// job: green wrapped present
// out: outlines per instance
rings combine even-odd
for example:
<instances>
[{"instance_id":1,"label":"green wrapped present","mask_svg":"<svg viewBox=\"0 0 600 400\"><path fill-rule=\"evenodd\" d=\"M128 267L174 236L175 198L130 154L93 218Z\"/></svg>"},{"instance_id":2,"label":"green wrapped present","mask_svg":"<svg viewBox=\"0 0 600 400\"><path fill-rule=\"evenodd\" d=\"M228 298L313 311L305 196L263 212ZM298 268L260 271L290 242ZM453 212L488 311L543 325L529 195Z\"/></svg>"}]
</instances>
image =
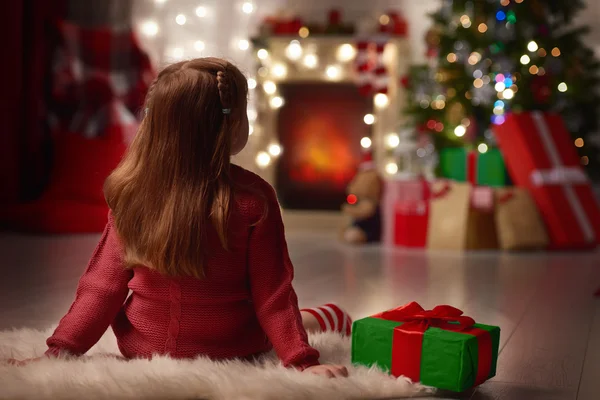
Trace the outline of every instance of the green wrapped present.
<instances>
[{"instance_id":1,"label":"green wrapped present","mask_svg":"<svg viewBox=\"0 0 600 400\"><path fill-rule=\"evenodd\" d=\"M461 182L468 182L474 185L501 187L508 185L509 181L508 176L502 155L498 149L491 149L484 153L480 153L475 150L468 150L464 148L447 148L440 151L440 172L442 177Z\"/></svg>"},{"instance_id":2,"label":"green wrapped present","mask_svg":"<svg viewBox=\"0 0 600 400\"><path fill-rule=\"evenodd\" d=\"M481 384L495 375L499 344L500 331L499 327L474 323L473 319L463 315L462 311L447 305L438 306L431 310L425 311L417 302L412 302L407 305L362 319L354 322L352 332L352 363L370 366L375 365L397 377L404 376L428 386L451 391L462 392L474 386Z\"/></svg>"}]
</instances>

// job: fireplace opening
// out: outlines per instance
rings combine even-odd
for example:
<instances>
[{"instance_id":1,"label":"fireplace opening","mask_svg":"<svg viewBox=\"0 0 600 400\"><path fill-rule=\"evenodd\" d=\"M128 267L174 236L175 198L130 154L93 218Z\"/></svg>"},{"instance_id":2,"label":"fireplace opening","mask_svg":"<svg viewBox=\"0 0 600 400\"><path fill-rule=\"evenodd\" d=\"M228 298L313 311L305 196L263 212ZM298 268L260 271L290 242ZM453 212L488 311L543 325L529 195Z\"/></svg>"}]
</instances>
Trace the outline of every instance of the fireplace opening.
<instances>
[{"instance_id":1,"label":"fireplace opening","mask_svg":"<svg viewBox=\"0 0 600 400\"><path fill-rule=\"evenodd\" d=\"M283 83L278 86L287 103L280 109L277 124L278 138L285 152L278 162L275 180L278 195L283 207L290 209L305 210L338 210L346 197L345 188L355 174L361 158L360 139L370 135L371 127L364 122L364 116L372 112L372 99L361 95L355 85L349 84L317 83Z\"/></svg>"}]
</instances>

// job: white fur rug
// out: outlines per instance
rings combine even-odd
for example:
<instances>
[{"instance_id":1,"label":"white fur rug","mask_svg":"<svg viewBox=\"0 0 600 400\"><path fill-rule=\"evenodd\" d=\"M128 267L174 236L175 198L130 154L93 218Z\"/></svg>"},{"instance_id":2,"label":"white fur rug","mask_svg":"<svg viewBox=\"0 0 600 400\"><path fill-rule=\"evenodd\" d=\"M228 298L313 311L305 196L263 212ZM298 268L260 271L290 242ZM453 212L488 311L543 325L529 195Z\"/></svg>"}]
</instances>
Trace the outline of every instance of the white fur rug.
<instances>
[{"instance_id":1,"label":"white fur rug","mask_svg":"<svg viewBox=\"0 0 600 400\"><path fill-rule=\"evenodd\" d=\"M378 370L351 366L349 379L328 379L283 368L273 355L267 356L261 365L238 362L213 362L204 358L187 361L178 361L165 357L158 357L151 360L139 360L121 361L115 358L103 357L102 354L119 354L114 336L111 330L88 352L88 356L72 360L46 359L20 367L6 364L5 359L11 358L23 359L42 355L45 350L45 339L51 334L52 329L45 331L23 329L0 332L0 399L126 399L136 398L155 399L245 399L328 399L391 399L431 395L432 390L411 382L403 378L396 379ZM334 333L311 335L311 342L321 353L321 362L350 365L350 340Z\"/></svg>"}]
</instances>

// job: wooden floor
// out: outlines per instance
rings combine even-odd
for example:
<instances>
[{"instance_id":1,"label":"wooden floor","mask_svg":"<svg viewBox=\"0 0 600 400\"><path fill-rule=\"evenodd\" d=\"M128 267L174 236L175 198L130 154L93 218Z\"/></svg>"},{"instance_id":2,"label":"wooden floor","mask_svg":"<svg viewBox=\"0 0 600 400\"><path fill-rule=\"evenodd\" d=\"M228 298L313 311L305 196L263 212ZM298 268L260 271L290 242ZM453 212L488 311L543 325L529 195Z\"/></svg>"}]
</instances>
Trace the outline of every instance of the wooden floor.
<instances>
[{"instance_id":1,"label":"wooden floor","mask_svg":"<svg viewBox=\"0 0 600 400\"><path fill-rule=\"evenodd\" d=\"M356 319L415 299L427 308L440 304L450 304L460 308L480 322L501 326L501 350L496 378L470 393L447 398L526 400L594 400L600 398L600 300L594 299L591 294L600 286L600 253L546 254L529 254L515 255L495 253L462 254L393 250L385 250L378 247L352 248L339 244L332 235L301 232L290 232L288 238L291 255L296 267L295 286L303 306L312 306L331 301L344 305ZM70 237L29 237L0 235L0 329L25 326L41 329L57 322L70 305L77 282L98 239L97 235Z\"/></svg>"}]
</instances>

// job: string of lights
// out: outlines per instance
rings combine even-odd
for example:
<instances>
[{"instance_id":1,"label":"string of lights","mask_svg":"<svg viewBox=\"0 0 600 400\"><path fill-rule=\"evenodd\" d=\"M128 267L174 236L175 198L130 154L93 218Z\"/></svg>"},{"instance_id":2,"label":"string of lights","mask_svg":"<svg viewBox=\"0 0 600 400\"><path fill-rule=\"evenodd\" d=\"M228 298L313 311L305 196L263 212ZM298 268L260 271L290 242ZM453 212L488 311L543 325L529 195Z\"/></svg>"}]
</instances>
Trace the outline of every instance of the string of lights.
<instances>
[{"instance_id":1,"label":"string of lights","mask_svg":"<svg viewBox=\"0 0 600 400\"><path fill-rule=\"evenodd\" d=\"M223 7L214 0L176 2L172 0L154 0L152 9L137 24L138 31L150 47L159 48L156 65L207 55L226 56L247 71L254 71L248 78L248 86L250 91L248 113L250 124L250 141L246 151L259 169L267 169L285 152L271 128L263 126L261 116L267 109L275 113L287 103L279 88L278 84L299 78L297 74L309 76L311 81L338 82L353 82L360 84L356 69L356 63L360 56L355 36L343 35L327 37L313 34L308 26L301 26L298 30L296 37L288 37L283 48L273 48L267 43L250 39L251 25L256 26L257 4L251 1L234 2L235 8L226 12L232 28L229 37L219 37L214 34L216 23L222 23L223 18L219 18ZM384 171L393 176L399 171L399 165L394 159L394 150L402 143L398 134L398 111L403 100L402 88L394 88L392 99L387 90L391 79L396 79L395 72L391 70L392 78L385 74L376 78L375 85L386 90L374 90L372 94L373 112L363 116L364 123L372 127L373 131L382 133L363 138L360 143L363 148L386 152L380 161ZM385 45L386 50L375 56L388 69L398 69L398 65L389 66L392 58L397 65L399 56L386 54L398 52L397 40Z\"/></svg>"}]
</instances>

